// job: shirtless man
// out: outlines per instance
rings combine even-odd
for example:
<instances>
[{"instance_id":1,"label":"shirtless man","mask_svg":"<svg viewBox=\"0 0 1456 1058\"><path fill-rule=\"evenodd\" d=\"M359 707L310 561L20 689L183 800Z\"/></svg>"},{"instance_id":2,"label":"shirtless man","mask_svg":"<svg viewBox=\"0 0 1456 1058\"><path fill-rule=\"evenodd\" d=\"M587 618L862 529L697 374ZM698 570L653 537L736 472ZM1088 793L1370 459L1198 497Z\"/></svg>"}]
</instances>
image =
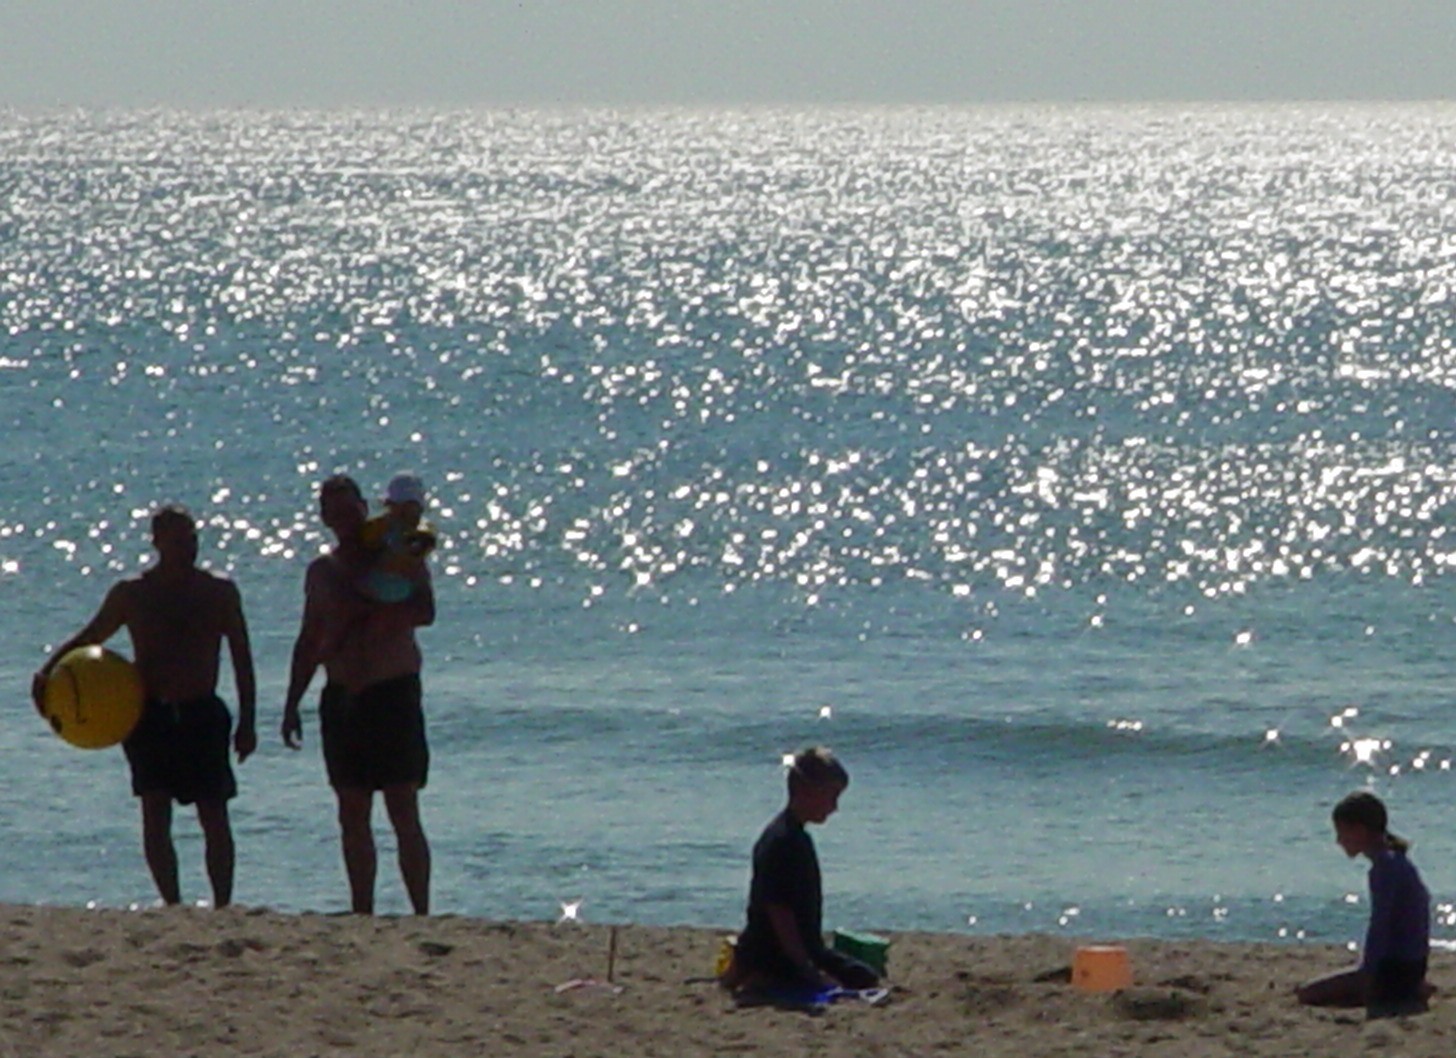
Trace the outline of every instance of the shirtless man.
<instances>
[{"instance_id":1,"label":"shirtless man","mask_svg":"<svg viewBox=\"0 0 1456 1058\"><path fill-rule=\"evenodd\" d=\"M240 764L256 749L254 670L239 590L231 581L196 567L197 535L194 519L182 507L168 506L157 510L151 520L152 542L159 556L155 567L135 578L121 581L109 591L96 615L80 632L56 649L33 679L32 696L40 710L46 681L57 661L74 647L101 644L122 628L128 629L146 698L143 716L123 745L130 767L134 794L141 800L144 855L163 902L172 905L180 903L177 858L171 834L172 803L195 804L205 841L205 862L216 908L228 905L232 896L235 853L227 804L237 789L229 758L229 735ZM239 722L234 733L231 714L216 692L222 641L228 644L239 704Z\"/></svg>"},{"instance_id":2,"label":"shirtless man","mask_svg":"<svg viewBox=\"0 0 1456 1058\"><path fill-rule=\"evenodd\" d=\"M422 562L412 574L416 588L400 602L381 602L365 595L359 587L375 556L361 540L368 507L357 484L347 476L337 474L320 484L320 519L338 540L330 554L312 561L306 574L304 612L293 652L282 726L283 741L297 750L303 734L299 705L320 664L328 678L320 699L321 740L329 781L336 794L343 853L354 913L373 914L377 860L371 820L375 791L380 792L397 839L399 868L415 913L429 912L430 848L419 817L418 793L426 784L429 760L421 702L420 672L422 660L414 629L432 624L436 613L429 571Z\"/></svg>"}]
</instances>

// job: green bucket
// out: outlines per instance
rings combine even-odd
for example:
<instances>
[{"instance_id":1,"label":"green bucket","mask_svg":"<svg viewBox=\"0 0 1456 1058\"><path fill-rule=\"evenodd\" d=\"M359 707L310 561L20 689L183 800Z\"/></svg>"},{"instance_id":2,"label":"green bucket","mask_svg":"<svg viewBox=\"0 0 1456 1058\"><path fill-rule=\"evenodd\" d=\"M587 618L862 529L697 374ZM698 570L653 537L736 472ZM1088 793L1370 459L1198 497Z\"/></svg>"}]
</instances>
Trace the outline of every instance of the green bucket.
<instances>
[{"instance_id":1,"label":"green bucket","mask_svg":"<svg viewBox=\"0 0 1456 1058\"><path fill-rule=\"evenodd\" d=\"M881 976L886 975L889 943L888 939L872 934L843 930L834 930L832 948L837 951L855 958L869 966Z\"/></svg>"}]
</instances>

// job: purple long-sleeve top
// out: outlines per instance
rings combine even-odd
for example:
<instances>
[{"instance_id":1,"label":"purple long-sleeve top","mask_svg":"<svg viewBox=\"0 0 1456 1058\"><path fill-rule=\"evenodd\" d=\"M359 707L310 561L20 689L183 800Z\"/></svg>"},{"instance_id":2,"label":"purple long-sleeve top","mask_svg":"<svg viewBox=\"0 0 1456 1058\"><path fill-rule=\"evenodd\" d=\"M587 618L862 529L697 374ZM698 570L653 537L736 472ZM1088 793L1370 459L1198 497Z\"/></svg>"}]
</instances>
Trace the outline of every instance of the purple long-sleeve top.
<instances>
[{"instance_id":1,"label":"purple long-sleeve top","mask_svg":"<svg viewBox=\"0 0 1456 1058\"><path fill-rule=\"evenodd\" d=\"M1385 959L1413 961L1427 959L1429 947L1429 894L1417 870L1404 853L1393 849L1385 849L1374 855L1368 875L1371 909L1361 963L1363 970L1372 971Z\"/></svg>"}]
</instances>

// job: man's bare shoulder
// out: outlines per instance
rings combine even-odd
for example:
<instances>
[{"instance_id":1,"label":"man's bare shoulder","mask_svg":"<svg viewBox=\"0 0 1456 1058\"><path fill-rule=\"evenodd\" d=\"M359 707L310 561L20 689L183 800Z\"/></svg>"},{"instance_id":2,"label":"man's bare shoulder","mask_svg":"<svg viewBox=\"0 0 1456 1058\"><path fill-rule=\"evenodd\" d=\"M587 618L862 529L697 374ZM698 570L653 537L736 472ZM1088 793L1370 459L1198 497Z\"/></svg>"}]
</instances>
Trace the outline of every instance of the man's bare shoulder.
<instances>
[{"instance_id":1,"label":"man's bare shoulder","mask_svg":"<svg viewBox=\"0 0 1456 1058\"><path fill-rule=\"evenodd\" d=\"M145 573L132 577L124 578L114 583L107 593L103 605L109 607L119 607L124 610L129 607L132 603L144 589L145 583Z\"/></svg>"},{"instance_id":2,"label":"man's bare shoulder","mask_svg":"<svg viewBox=\"0 0 1456 1058\"><path fill-rule=\"evenodd\" d=\"M325 553L311 560L308 566L306 575L310 578L328 574L334 570L338 564L336 557L331 553Z\"/></svg>"},{"instance_id":3,"label":"man's bare shoulder","mask_svg":"<svg viewBox=\"0 0 1456 1058\"><path fill-rule=\"evenodd\" d=\"M331 552L320 556L314 559L309 563L305 576L305 587L308 591L317 586L330 585L336 583L344 572L341 562L336 555Z\"/></svg>"},{"instance_id":4,"label":"man's bare shoulder","mask_svg":"<svg viewBox=\"0 0 1456 1058\"><path fill-rule=\"evenodd\" d=\"M136 602L160 604L170 598L185 597L206 604L227 604L240 596L235 583L224 575L200 568L193 568L181 576L169 575L153 570L127 583L126 597Z\"/></svg>"},{"instance_id":5,"label":"man's bare shoulder","mask_svg":"<svg viewBox=\"0 0 1456 1058\"><path fill-rule=\"evenodd\" d=\"M196 571L200 574L199 583L206 586L221 597L230 597L239 595L239 590L234 580L227 575L206 569L199 569Z\"/></svg>"}]
</instances>

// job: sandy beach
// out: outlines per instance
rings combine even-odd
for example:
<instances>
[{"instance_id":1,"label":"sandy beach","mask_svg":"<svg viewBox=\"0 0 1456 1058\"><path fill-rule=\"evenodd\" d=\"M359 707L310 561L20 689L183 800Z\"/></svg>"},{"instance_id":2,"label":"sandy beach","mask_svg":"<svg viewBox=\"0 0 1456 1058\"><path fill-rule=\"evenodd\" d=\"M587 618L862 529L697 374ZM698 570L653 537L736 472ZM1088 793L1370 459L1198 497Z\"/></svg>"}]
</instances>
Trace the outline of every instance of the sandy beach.
<instances>
[{"instance_id":1,"label":"sandy beach","mask_svg":"<svg viewBox=\"0 0 1456 1058\"><path fill-rule=\"evenodd\" d=\"M1456 967L1448 953L1437 953L1431 976L1448 996L1422 1017L1366 1023L1361 1012L1301 1010L1289 997L1294 982L1348 962L1348 952L1324 946L1129 941L1137 981L1124 993L1093 995L1044 978L1069 962L1076 940L1060 937L976 938L956 935L892 934L890 999L882 1006L843 1002L818 1015L764 1008L740 1009L707 977L723 931L619 925L610 986L558 987L575 979L606 980L613 927L598 924L498 923L449 916L426 919L288 915L258 909L117 911L4 906L0 1055L141 1058L157 1055L356 1056L664 1056L805 1054L843 1056L963 1054L1033 1056L1176 1055L1182 1057L1330 1055L1367 1052L1448 1058L1456 1042Z\"/></svg>"}]
</instances>

